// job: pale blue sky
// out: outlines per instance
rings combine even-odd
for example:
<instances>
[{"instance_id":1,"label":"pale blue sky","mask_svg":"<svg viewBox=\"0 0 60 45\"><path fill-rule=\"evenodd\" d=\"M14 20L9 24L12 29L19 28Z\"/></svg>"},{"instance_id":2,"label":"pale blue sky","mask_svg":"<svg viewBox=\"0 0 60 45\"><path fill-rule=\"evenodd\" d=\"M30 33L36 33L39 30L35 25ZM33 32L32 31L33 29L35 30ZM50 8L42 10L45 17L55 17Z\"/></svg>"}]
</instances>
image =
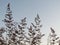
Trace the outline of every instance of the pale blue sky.
<instances>
[{"instance_id":1,"label":"pale blue sky","mask_svg":"<svg viewBox=\"0 0 60 45\"><path fill-rule=\"evenodd\" d=\"M42 22L41 22L43 26L41 30L42 32L46 34L45 38L46 37L44 40L46 40L48 33L49 35L50 29L50 27L53 27L58 35L60 35L60 19L59 21L60 17L60 0L0 0L0 27L5 25L4 24L2 21L4 18L5 13L6 15L6 7L8 3L11 3L11 9L13 13L12 13L15 21L19 22L20 20L21 19L25 17L27 17L27 21L29 25L32 21L33 23L34 17L36 17L37 13L38 13L40 17ZM45 42L46 41L44 41L44 42Z\"/></svg>"}]
</instances>

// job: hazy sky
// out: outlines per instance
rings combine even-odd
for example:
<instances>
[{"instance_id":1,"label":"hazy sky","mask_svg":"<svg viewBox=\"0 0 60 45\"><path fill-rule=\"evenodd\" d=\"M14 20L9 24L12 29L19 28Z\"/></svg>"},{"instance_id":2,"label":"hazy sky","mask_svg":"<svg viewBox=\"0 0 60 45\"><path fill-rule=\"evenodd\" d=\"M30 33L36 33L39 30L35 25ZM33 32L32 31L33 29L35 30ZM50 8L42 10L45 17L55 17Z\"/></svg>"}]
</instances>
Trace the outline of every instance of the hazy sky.
<instances>
[{"instance_id":1,"label":"hazy sky","mask_svg":"<svg viewBox=\"0 0 60 45\"><path fill-rule=\"evenodd\" d=\"M1 26L4 27L4 23L2 21L4 18L5 13L6 15L6 8L8 7L6 7L9 2L11 4L11 8L14 19L16 22L20 22L20 18L21 19L25 17L27 17L27 20L28 24L29 24L34 21L34 16L35 18L38 13L41 19L41 23L43 26L41 29L42 33L45 33L45 36L46 38L43 37L45 41L47 37L47 36L50 32L50 27L53 27L58 35L60 35L60 27L59 29L60 25L60 19L59 21L60 17L60 0L0 0L0 28ZM42 42L44 43L48 42L46 41Z\"/></svg>"}]
</instances>

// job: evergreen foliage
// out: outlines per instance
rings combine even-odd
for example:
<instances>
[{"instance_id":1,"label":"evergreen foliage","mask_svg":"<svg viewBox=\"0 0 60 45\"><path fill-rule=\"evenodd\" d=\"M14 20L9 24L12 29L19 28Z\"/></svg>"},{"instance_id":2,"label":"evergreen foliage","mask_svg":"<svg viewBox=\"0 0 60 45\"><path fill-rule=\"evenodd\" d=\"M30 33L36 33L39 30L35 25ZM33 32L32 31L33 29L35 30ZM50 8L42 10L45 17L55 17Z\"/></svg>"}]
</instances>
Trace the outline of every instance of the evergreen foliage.
<instances>
[{"instance_id":1,"label":"evergreen foliage","mask_svg":"<svg viewBox=\"0 0 60 45\"><path fill-rule=\"evenodd\" d=\"M12 12L10 8L10 3L8 3L7 7L7 11L5 15L5 19L3 20L4 22L6 27L4 27L0 28L0 45L41 45L41 43L42 37L46 34L42 34L41 29L42 26L40 18L38 14L37 15L35 18L33 23L31 23L31 24L28 28L27 25L26 17L20 20L22 21L16 25L15 24L12 16ZM59 45L60 45L60 41L58 36L57 38L57 36L54 29L51 27L50 30L51 28L51 32L48 37L48 45L55 45L58 41ZM6 37L3 36L4 33L6 33ZM27 34L26 31L26 30L28 30Z\"/></svg>"}]
</instances>

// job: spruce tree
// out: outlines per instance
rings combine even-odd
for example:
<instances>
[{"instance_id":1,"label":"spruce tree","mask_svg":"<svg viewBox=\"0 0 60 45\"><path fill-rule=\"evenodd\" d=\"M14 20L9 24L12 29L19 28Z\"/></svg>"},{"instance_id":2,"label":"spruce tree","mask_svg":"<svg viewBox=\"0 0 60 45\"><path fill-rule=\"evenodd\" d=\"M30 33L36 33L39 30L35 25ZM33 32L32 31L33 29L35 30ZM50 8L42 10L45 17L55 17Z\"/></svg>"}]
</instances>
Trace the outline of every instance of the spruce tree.
<instances>
[{"instance_id":1,"label":"spruce tree","mask_svg":"<svg viewBox=\"0 0 60 45\"><path fill-rule=\"evenodd\" d=\"M23 45L24 44L25 45L25 41L24 41L26 38L26 31L25 33L26 29L27 22L26 21L26 17L22 19L21 20L20 24L18 24L18 31L14 31L18 34L18 40L19 38L18 43L18 44Z\"/></svg>"},{"instance_id":2,"label":"spruce tree","mask_svg":"<svg viewBox=\"0 0 60 45\"><path fill-rule=\"evenodd\" d=\"M48 37L49 38L48 41L49 41L48 45L55 45L56 44L58 39L60 38L56 36L58 35L56 34L54 29L51 27L50 30L51 28L51 32Z\"/></svg>"},{"instance_id":3,"label":"spruce tree","mask_svg":"<svg viewBox=\"0 0 60 45\"><path fill-rule=\"evenodd\" d=\"M5 15L5 19L3 21L5 22L7 35L6 40L7 38L7 43L10 44L11 43L11 39L13 34L14 29L13 31L14 24L13 23L14 20L12 19L13 17L12 16L12 12L10 8L10 3L8 3L7 8L6 14Z\"/></svg>"},{"instance_id":4,"label":"spruce tree","mask_svg":"<svg viewBox=\"0 0 60 45\"><path fill-rule=\"evenodd\" d=\"M29 36L28 43L29 41L30 45L40 45L41 41L41 38L45 35L43 34L42 34L40 30L42 26L40 22L41 22L39 15L37 13L37 18L36 16L34 22L35 20L35 25L34 23L30 23L33 24L29 27L31 28L28 28L29 32L28 34Z\"/></svg>"}]
</instances>

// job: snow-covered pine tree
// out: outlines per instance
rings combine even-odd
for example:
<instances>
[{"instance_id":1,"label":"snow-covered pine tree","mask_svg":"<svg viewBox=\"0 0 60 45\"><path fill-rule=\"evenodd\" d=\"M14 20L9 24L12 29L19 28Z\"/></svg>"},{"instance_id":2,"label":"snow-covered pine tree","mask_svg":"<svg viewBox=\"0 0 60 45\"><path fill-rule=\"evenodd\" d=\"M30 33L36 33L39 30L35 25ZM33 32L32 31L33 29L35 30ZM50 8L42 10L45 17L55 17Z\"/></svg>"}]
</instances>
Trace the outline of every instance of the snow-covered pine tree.
<instances>
[{"instance_id":1,"label":"snow-covered pine tree","mask_svg":"<svg viewBox=\"0 0 60 45\"><path fill-rule=\"evenodd\" d=\"M40 30L42 26L40 22L41 22L39 15L37 13L37 18L36 16L34 22L35 20L35 25L34 23L30 23L33 24L29 27L31 28L28 28L29 32L28 34L29 36L28 41L30 45L40 45L41 41L41 38L45 35L43 34L42 34Z\"/></svg>"},{"instance_id":2,"label":"snow-covered pine tree","mask_svg":"<svg viewBox=\"0 0 60 45\"><path fill-rule=\"evenodd\" d=\"M25 41L24 41L26 38L26 34L25 36L26 32L25 34L26 29L25 31L27 23L26 20L26 16L25 18L21 20L20 24L18 24L18 30L15 31L16 35L17 33L18 39L17 43L20 45L25 45Z\"/></svg>"},{"instance_id":3,"label":"snow-covered pine tree","mask_svg":"<svg viewBox=\"0 0 60 45\"><path fill-rule=\"evenodd\" d=\"M10 45L10 42L11 44L14 40L12 38L14 34L13 35L14 30L14 26L13 21L15 21L11 18L14 18L12 16L12 12L10 8L10 3L8 3L7 8L7 13L5 15L5 19L3 20L6 26L6 30L7 34L6 39L8 45Z\"/></svg>"},{"instance_id":4,"label":"snow-covered pine tree","mask_svg":"<svg viewBox=\"0 0 60 45\"><path fill-rule=\"evenodd\" d=\"M58 39L60 38L58 37L57 36L54 29L51 27L50 30L51 28L51 32L48 37L49 38L48 41L49 41L48 45L55 45L56 44Z\"/></svg>"}]
</instances>

